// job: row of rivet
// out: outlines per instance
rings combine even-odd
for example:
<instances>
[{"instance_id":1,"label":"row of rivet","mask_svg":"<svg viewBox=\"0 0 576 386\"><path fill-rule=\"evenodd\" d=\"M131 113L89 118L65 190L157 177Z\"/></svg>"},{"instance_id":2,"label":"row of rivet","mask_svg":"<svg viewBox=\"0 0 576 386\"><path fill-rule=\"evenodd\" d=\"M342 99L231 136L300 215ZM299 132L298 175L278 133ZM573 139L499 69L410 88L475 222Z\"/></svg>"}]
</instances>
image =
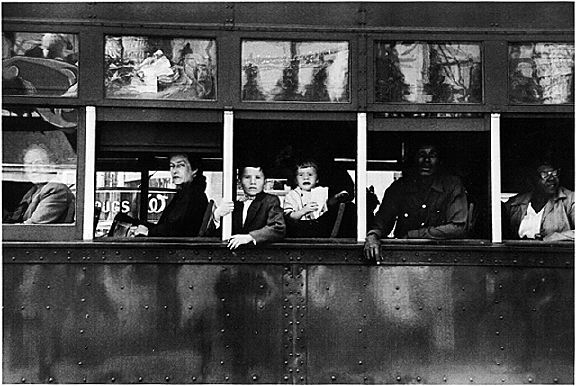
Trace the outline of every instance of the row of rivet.
<instances>
[{"instance_id":1,"label":"row of rivet","mask_svg":"<svg viewBox=\"0 0 576 386\"><path fill-rule=\"evenodd\" d=\"M478 261L482 264L486 263L491 264L501 264L506 261L502 259L486 259L485 254L481 253ZM300 250L299 255L295 258L291 255L291 251L286 250L284 254L289 255L289 259L292 261L295 259L300 261L305 254L306 254L304 250ZM445 258L445 252L433 252L431 257L426 258L429 263L435 261L432 257L440 256L441 258ZM387 254L389 258L393 258L398 252L404 255L408 252L402 251L396 252L390 251ZM242 251L238 252L234 252L236 256L240 252L243 262L247 259L245 257L246 251ZM212 262L213 256L213 251L208 249L208 260ZM315 251L318 255L316 260L323 261L322 252ZM349 261L349 251L344 251L344 261ZM512 262L514 264L518 264L518 254L514 254ZM354 254L358 257L358 261L363 261L362 253ZM82 260L90 260L90 255L83 254ZM191 253L197 256L201 253L196 249L191 251ZM71 261L71 251L67 250L67 260ZM544 264L545 260L541 258L536 262L540 265ZM102 260L106 260L106 251L102 251ZM564 265L571 265L571 260L565 260ZM113 253L118 256L121 254L120 250L117 250ZM174 255L175 251L169 250L168 255ZM414 252L415 257L420 257L420 252ZM470 259L472 254L468 253L464 256ZM226 259L226 253L221 256L222 261ZM181 254L180 259L182 260L186 260L185 256ZM457 258L453 258L454 263L461 261ZM269 254L265 259L270 260L273 259ZM406 257L402 256L401 260L405 262L407 261ZM26 249L25 254L30 256L30 251ZM44 256L40 255L38 260L44 260ZM142 255L146 255L146 251L139 251ZM160 256L155 256L154 260L160 260ZM255 256L256 252L252 251L250 256ZM12 256L12 261L16 261L16 256ZM54 250L52 254L57 255L58 251ZM128 259L132 260L133 256L129 254ZM537 263L534 261L530 263Z\"/></svg>"},{"instance_id":2,"label":"row of rivet","mask_svg":"<svg viewBox=\"0 0 576 386\"><path fill-rule=\"evenodd\" d=\"M338 379L336 375L331 375L331 381L334 382ZM534 379L532 376L527 378L528 383L533 383ZM48 383L52 383L56 380L52 377L48 377ZM258 376L253 374L252 379L255 383L258 379ZM110 377L110 382L114 383L118 380L114 377ZM397 375L396 380L398 382L402 382L402 377ZM25 384L28 380L24 377L23 376L20 381ZM554 383L559 383L559 378L555 377L552 381ZM291 378L287 375L283 376L284 381L287 381ZM167 376L163 379L167 382L170 382L171 378ZM422 377L418 376L416 378L417 382L422 382ZM443 376L442 381L446 383L448 381L447 377ZM191 377L192 382L196 382L198 377ZM474 378L470 376L469 381L470 383L474 383ZM142 377L138 377L138 382L143 382L144 378ZM306 378L302 376L298 379L303 382ZM87 378L83 376L83 383L87 383ZM229 381L229 376L224 376L225 381ZM505 384L506 379L502 377L501 382ZM368 379L368 377L364 376L363 379L365 383Z\"/></svg>"}]
</instances>

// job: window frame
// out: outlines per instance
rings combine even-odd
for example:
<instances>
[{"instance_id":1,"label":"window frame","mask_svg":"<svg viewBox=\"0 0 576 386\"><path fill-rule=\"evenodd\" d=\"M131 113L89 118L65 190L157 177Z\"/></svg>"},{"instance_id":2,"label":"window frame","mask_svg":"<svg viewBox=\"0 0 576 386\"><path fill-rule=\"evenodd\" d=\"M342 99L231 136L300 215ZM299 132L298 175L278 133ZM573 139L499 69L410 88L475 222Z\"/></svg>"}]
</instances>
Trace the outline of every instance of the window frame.
<instances>
[{"instance_id":1,"label":"window frame","mask_svg":"<svg viewBox=\"0 0 576 386\"><path fill-rule=\"evenodd\" d=\"M86 109L75 106L62 106L64 108L77 108L79 116L77 130L77 165L76 172L75 221L71 224L36 224L32 225L24 224L2 224L3 240L18 241L29 241L70 240L81 239L84 231L86 222L85 219L90 214L85 212L86 172L86 164L85 160L87 151Z\"/></svg>"}]
</instances>

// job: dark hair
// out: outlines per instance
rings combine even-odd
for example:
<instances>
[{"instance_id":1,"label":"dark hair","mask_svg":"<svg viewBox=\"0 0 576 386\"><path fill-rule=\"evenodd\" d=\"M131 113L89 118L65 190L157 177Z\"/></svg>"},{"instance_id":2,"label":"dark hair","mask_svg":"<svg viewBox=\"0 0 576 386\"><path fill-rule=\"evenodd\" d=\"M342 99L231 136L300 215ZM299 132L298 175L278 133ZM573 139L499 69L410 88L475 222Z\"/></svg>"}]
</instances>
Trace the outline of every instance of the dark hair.
<instances>
[{"instance_id":1,"label":"dark hair","mask_svg":"<svg viewBox=\"0 0 576 386\"><path fill-rule=\"evenodd\" d=\"M200 186L203 191L206 187L206 178L203 174L203 166L201 157L200 157L193 153L181 152L175 152L169 154L169 158L176 156L184 156L188 161L192 170L198 170L192 181L192 183Z\"/></svg>"},{"instance_id":2,"label":"dark hair","mask_svg":"<svg viewBox=\"0 0 576 386\"><path fill-rule=\"evenodd\" d=\"M239 180L243 175L246 168L249 167L259 168L262 172L265 178L266 176L266 169L262 164L254 163L250 163L242 165L238 169L238 176Z\"/></svg>"},{"instance_id":3,"label":"dark hair","mask_svg":"<svg viewBox=\"0 0 576 386\"><path fill-rule=\"evenodd\" d=\"M238 178L240 179L242 176L246 167L260 168L266 178L267 172L267 168L266 163L262 157L255 155L246 155L248 156L242 157L238 163Z\"/></svg>"},{"instance_id":4,"label":"dark hair","mask_svg":"<svg viewBox=\"0 0 576 386\"><path fill-rule=\"evenodd\" d=\"M194 170L198 169L198 173L202 175L203 169L202 159L195 154L194 153L180 152L169 153L169 158L171 158L175 156L184 156L188 161L190 165L192 170Z\"/></svg>"}]
</instances>

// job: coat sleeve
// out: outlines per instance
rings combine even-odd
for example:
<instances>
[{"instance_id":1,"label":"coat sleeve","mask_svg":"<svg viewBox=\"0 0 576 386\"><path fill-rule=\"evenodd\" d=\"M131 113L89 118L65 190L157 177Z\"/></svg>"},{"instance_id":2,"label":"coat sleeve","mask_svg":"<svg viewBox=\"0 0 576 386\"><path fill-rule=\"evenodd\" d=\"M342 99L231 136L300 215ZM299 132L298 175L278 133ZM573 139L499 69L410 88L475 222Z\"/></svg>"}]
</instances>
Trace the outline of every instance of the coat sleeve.
<instances>
[{"instance_id":1,"label":"coat sleeve","mask_svg":"<svg viewBox=\"0 0 576 386\"><path fill-rule=\"evenodd\" d=\"M62 222L61 220L65 217L70 205L74 205L74 201L69 199L72 194L69 190L68 187L62 184L48 184L42 190L39 203L29 218L24 221L24 224L46 224Z\"/></svg>"},{"instance_id":2,"label":"coat sleeve","mask_svg":"<svg viewBox=\"0 0 576 386\"><path fill-rule=\"evenodd\" d=\"M266 225L259 229L249 232L249 234L253 237L257 244L276 241L280 240L284 238L286 229L283 211L280 204L280 200L275 196L270 196L266 202L267 212Z\"/></svg>"},{"instance_id":3,"label":"coat sleeve","mask_svg":"<svg viewBox=\"0 0 576 386\"><path fill-rule=\"evenodd\" d=\"M206 195L203 192L202 194L192 195L184 208L176 206L164 221L158 224L149 226L149 231L148 236L155 237L155 236L174 237L196 237L200 229L205 211L208 203Z\"/></svg>"}]
</instances>

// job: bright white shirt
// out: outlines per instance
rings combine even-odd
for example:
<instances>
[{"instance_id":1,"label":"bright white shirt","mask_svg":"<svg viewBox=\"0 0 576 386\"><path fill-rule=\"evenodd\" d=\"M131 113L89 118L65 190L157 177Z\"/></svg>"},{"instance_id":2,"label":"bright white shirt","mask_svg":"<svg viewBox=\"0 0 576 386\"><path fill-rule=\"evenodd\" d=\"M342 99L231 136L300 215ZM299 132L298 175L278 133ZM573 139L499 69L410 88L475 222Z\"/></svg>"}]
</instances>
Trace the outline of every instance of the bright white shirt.
<instances>
[{"instance_id":1,"label":"bright white shirt","mask_svg":"<svg viewBox=\"0 0 576 386\"><path fill-rule=\"evenodd\" d=\"M525 237L527 238L534 239L536 234L539 234L541 226L544 207L538 212L535 211L531 203L529 203L526 214L522 220L519 227L518 234L521 239Z\"/></svg>"}]
</instances>

